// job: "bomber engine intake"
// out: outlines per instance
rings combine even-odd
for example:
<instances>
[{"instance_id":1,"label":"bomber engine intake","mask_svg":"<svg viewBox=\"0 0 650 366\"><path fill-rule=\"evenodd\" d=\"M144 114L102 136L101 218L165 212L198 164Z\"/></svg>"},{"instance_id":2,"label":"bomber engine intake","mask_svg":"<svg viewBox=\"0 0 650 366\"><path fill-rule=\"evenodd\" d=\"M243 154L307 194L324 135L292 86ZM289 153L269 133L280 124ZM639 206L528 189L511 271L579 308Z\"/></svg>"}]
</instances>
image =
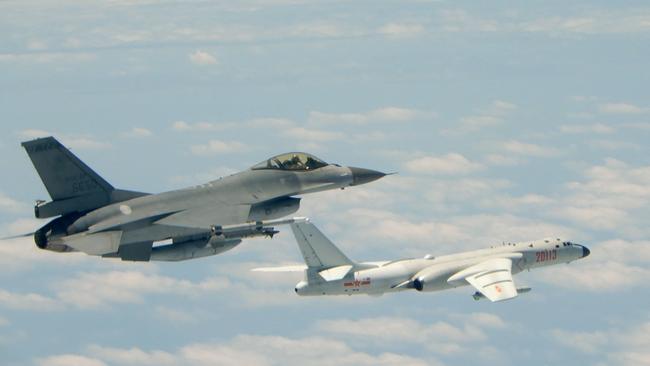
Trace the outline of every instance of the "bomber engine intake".
<instances>
[{"instance_id":1,"label":"bomber engine intake","mask_svg":"<svg viewBox=\"0 0 650 366\"><path fill-rule=\"evenodd\" d=\"M424 269L412 277L412 287L421 292L437 291L443 289L447 286L447 280L450 276L450 272L453 273L453 268L449 268L445 266L442 265L438 266L433 266Z\"/></svg>"}]
</instances>

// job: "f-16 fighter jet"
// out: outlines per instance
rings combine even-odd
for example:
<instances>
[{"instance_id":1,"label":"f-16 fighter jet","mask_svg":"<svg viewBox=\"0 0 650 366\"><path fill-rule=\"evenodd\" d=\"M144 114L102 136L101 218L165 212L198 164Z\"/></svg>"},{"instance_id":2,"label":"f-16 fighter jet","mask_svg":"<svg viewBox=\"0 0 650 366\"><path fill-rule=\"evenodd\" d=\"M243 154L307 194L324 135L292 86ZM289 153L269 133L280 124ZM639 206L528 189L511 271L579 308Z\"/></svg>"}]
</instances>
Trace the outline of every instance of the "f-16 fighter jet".
<instances>
[{"instance_id":1,"label":"f-16 fighter jet","mask_svg":"<svg viewBox=\"0 0 650 366\"><path fill-rule=\"evenodd\" d=\"M422 292L439 291L469 285L473 286L476 291L473 296L475 300L486 298L493 302L515 298L520 293L528 292L531 288L516 288L512 275L526 270L574 261L588 256L590 252L587 247L557 238L502 245L491 248L437 257L427 256L421 259L406 259L393 261L356 263L348 258L307 219L297 217L291 227L307 266L261 268L253 270L264 272L305 271L305 280L297 284L295 292L302 296L339 295L354 295L361 294L374 295L411 290Z\"/></svg>"},{"instance_id":2,"label":"f-16 fighter jet","mask_svg":"<svg viewBox=\"0 0 650 366\"><path fill-rule=\"evenodd\" d=\"M81 251L90 255L119 258L130 261L179 261L219 254L238 245L244 238L258 236L272 236L278 232L272 226L292 221L279 219L298 211L301 199L297 195L365 184L383 177L384 173L372 170L329 164L312 155L304 153L291 153L275 156L239 173L199 186L158 194L150 194L116 189L81 161L53 137L48 137L22 143L52 199L48 202L39 201L34 209L36 218L55 218L33 234L38 248L59 252ZM167 240L167 245L152 245Z\"/></svg>"}]
</instances>

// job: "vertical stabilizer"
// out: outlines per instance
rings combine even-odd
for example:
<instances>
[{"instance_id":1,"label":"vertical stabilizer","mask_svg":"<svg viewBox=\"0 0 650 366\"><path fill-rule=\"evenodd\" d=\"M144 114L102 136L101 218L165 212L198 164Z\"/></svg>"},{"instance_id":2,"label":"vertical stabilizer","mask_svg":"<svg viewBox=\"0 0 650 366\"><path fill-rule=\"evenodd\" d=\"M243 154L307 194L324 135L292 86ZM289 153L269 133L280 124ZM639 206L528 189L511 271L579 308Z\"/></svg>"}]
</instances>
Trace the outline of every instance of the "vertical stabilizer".
<instances>
[{"instance_id":1,"label":"vertical stabilizer","mask_svg":"<svg viewBox=\"0 0 650 366\"><path fill-rule=\"evenodd\" d=\"M49 217L98 208L110 203L115 189L107 182L74 155L58 141L52 137L46 137L22 143L41 179L52 199L50 203L36 207L36 217Z\"/></svg>"},{"instance_id":2,"label":"vertical stabilizer","mask_svg":"<svg viewBox=\"0 0 650 366\"><path fill-rule=\"evenodd\" d=\"M79 196L96 193L110 194L114 189L113 187L79 159L53 137L47 137L22 143L48 192L53 200L63 200Z\"/></svg>"},{"instance_id":3,"label":"vertical stabilizer","mask_svg":"<svg viewBox=\"0 0 650 366\"><path fill-rule=\"evenodd\" d=\"M308 267L311 268L326 269L341 266L349 265L354 266L354 262L348 258L324 235L307 219L290 224L302 254Z\"/></svg>"}]
</instances>

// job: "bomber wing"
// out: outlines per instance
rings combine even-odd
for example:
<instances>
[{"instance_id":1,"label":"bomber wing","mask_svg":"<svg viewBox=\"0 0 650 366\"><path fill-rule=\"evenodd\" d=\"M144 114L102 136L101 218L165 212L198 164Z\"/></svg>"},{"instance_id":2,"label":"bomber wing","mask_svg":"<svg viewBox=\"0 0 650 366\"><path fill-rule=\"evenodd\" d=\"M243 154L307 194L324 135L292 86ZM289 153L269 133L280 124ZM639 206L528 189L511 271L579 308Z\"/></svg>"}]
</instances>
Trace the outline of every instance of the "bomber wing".
<instances>
[{"instance_id":1,"label":"bomber wing","mask_svg":"<svg viewBox=\"0 0 650 366\"><path fill-rule=\"evenodd\" d=\"M508 258L493 258L468 268L457 273L448 279L450 283L458 281L465 280L492 302L507 300L517 297L518 293L512 278L512 259Z\"/></svg>"}]
</instances>

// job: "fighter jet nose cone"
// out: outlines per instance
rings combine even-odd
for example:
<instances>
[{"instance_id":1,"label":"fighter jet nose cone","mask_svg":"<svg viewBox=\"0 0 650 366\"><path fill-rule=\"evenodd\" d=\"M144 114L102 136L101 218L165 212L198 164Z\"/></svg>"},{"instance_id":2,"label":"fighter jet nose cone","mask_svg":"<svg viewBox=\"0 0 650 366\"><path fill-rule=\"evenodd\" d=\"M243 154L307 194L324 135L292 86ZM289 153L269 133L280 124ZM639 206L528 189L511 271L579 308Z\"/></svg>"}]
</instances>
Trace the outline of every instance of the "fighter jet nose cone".
<instances>
[{"instance_id":1,"label":"fighter jet nose cone","mask_svg":"<svg viewBox=\"0 0 650 366\"><path fill-rule=\"evenodd\" d=\"M582 256L583 258L588 256L590 255L590 251L587 247L583 246L582 249L583 253Z\"/></svg>"},{"instance_id":2,"label":"fighter jet nose cone","mask_svg":"<svg viewBox=\"0 0 650 366\"><path fill-rule=\"evenodd\" d=\"M352 173L353 181L351 186L355 186L365 184L379 179L387 175L386 174L378 171L368 169L353 167L349 167Z\"/></svg>"}]
</instances>

